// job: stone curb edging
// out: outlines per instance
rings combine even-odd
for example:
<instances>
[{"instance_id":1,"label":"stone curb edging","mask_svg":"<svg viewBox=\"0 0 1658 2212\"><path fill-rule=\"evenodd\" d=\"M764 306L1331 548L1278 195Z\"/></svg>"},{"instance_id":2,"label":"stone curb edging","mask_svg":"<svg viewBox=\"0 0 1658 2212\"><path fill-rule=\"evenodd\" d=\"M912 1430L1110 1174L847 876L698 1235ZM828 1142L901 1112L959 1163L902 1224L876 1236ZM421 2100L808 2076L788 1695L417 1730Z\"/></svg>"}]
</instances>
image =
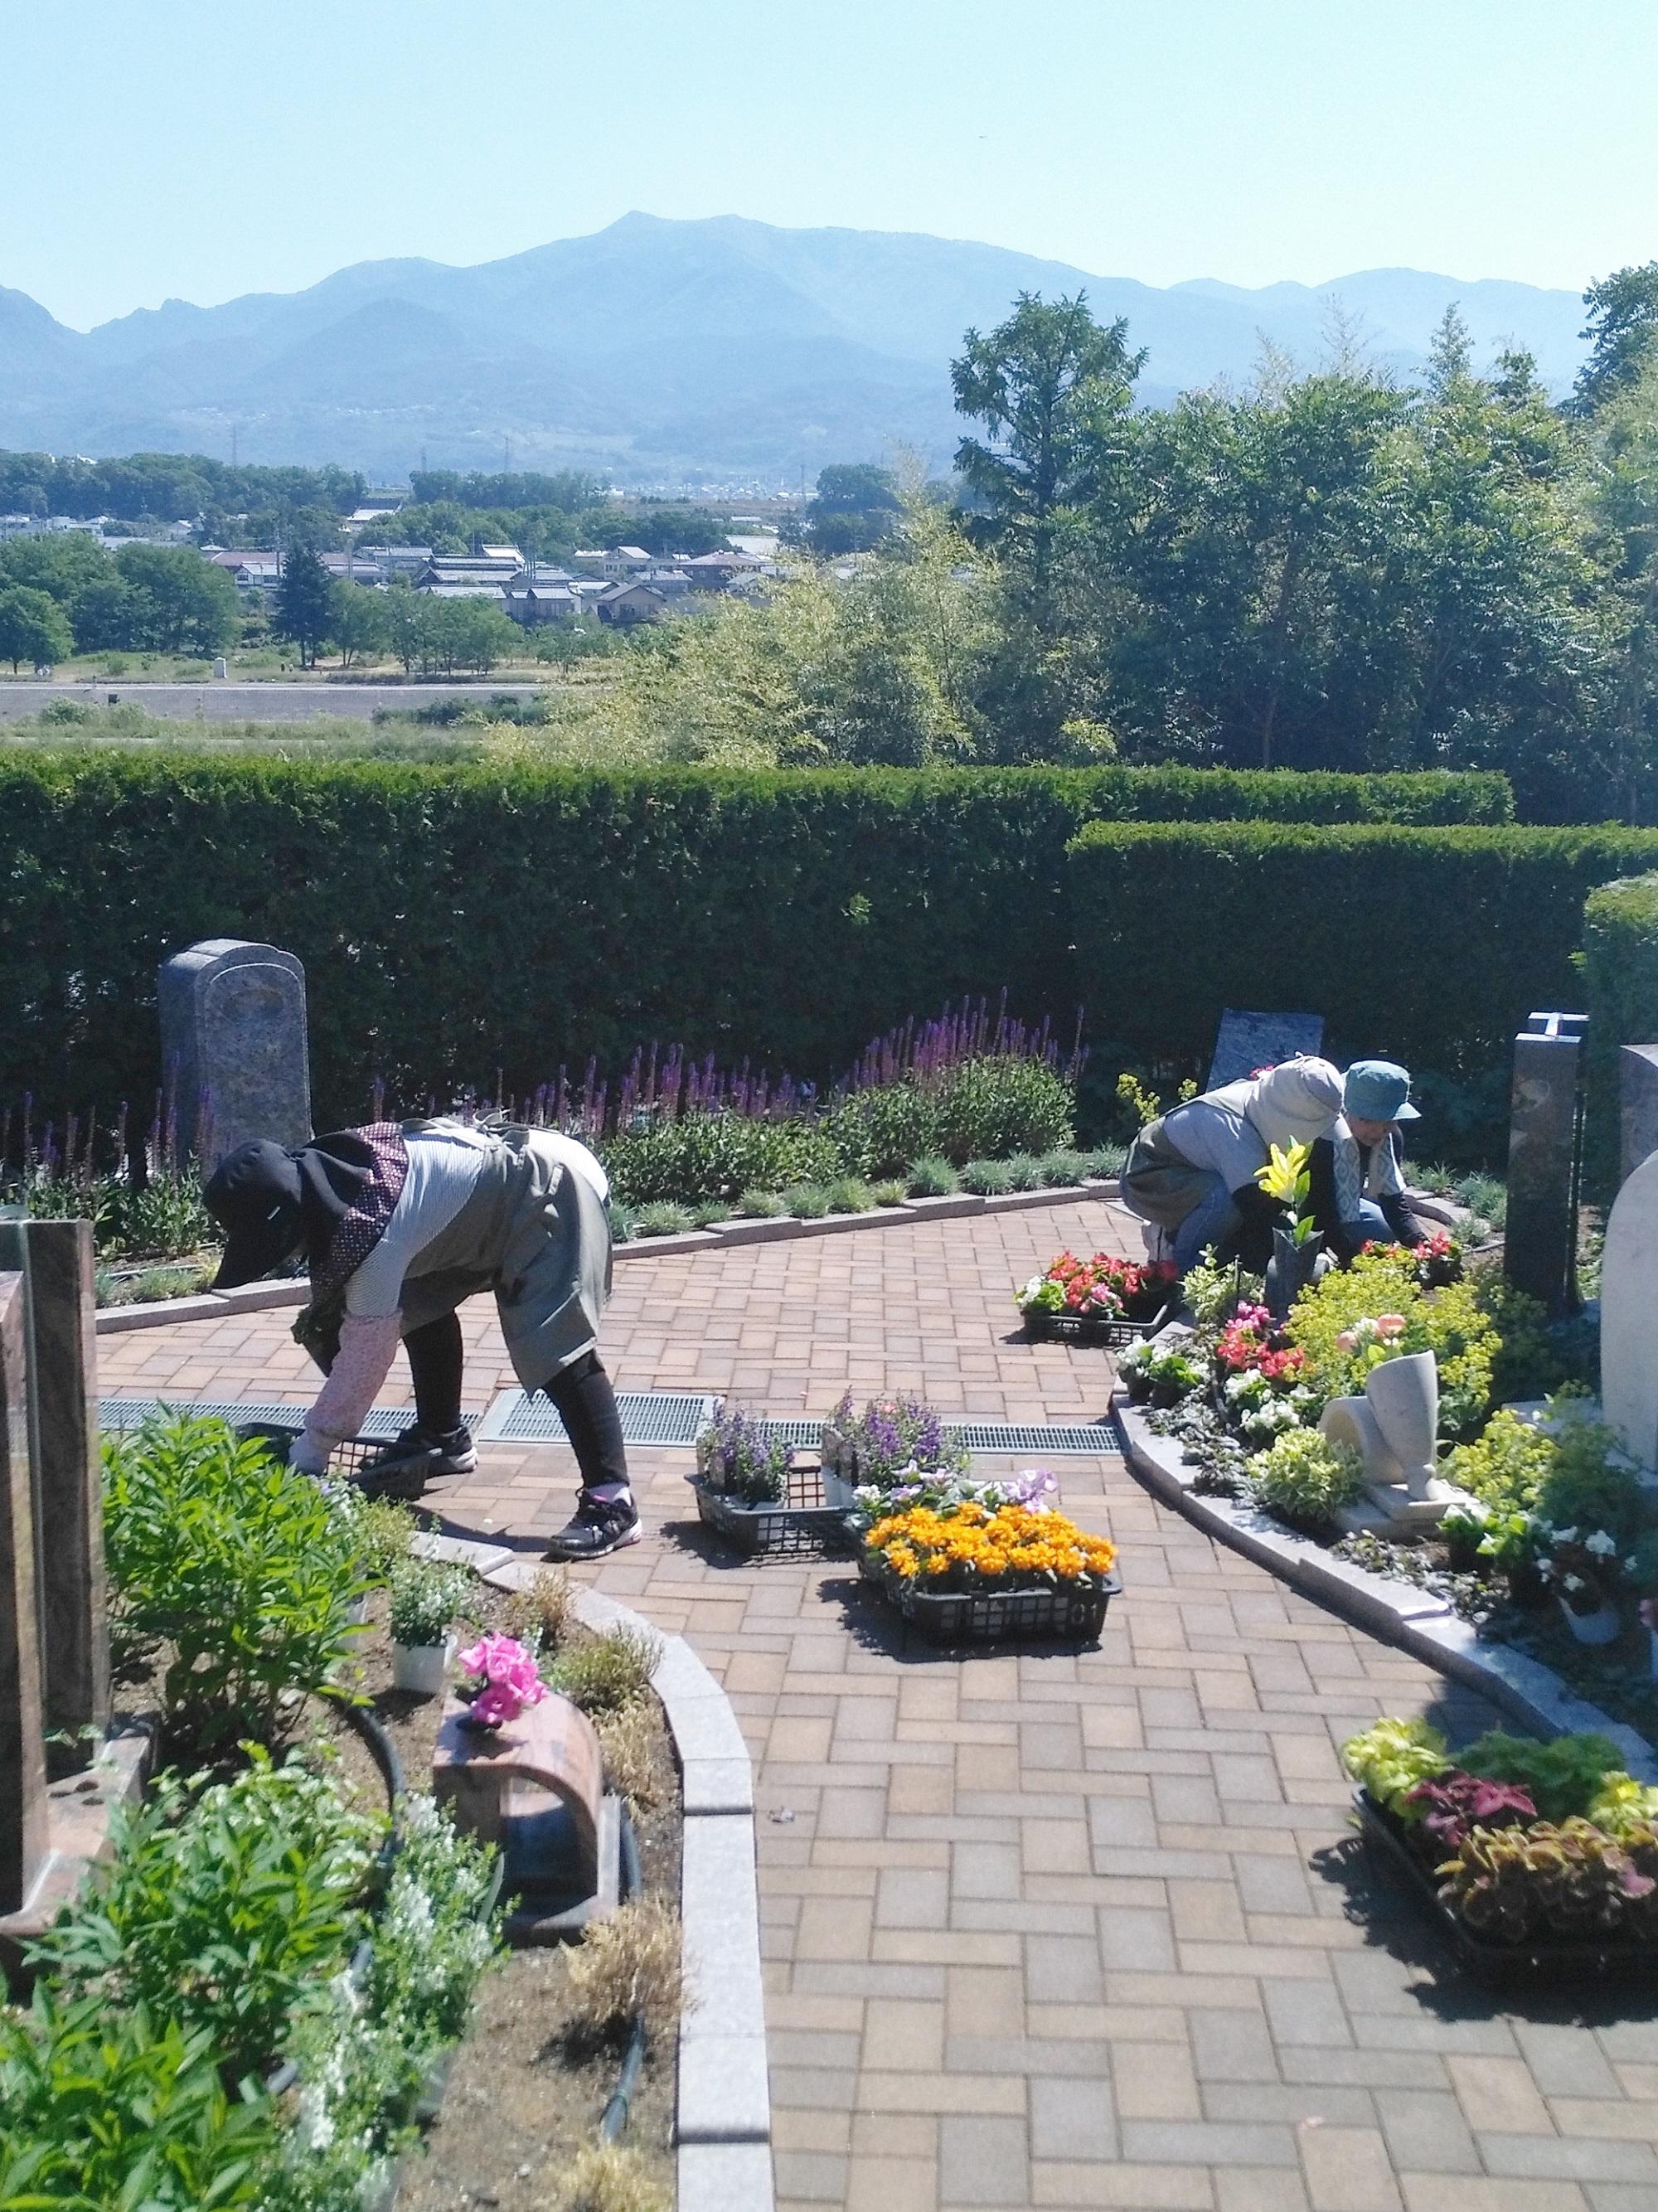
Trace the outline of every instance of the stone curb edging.
<instances>
[{"instance_id":1,"label":"stone curb edging","mask_svg":"<svg viewBox=\"0 0 1658 2212\"><path fill-rule=\"evenodd\" d=\"M988 1197L962 1193L938 1199L916 1199L867 1213L829 1215L806 1221L788 1217L734 1220L704 1230L654 1237L638 1237L614 1245L615 1261L828 1235L913 1225L921 1221L1054 1206L1090 1199L1111 1200L1118 1194L1115 1177L1089 1180L1081 1184ZM194 1321L222 1319L228 1315L306 1304L310 1292L303 1282L256 1283L223 1292L210 1291L173 1299L100 1309L95 1316L96 1333L106 1335Z\"/></svg>"},{"instance_id":2,"label":"stone curb edging","mask_svg":"<svg viewBox=\"0 0 1658 2212\"><path fill-rule=\"evenodd\" d=\"M637 1612L586 1586L575 1593L575 1614L590 1629L631 1627L658 1640L663 1651L651 1681L662 1703L682 1769L684 1813L681 1899L683 1957L698 2001L680 2025L676 2126L678 2212L774 2212L768 2072L760 1948L752 1767L748 1750L726 1692L683 1637L663 1635ZM495 1588L518 1589L532 1582L542 1564L507 1547L435 1535L416 1539L422 1556L464 1561Z\"/></svg>"},{"instance_id":3,"label":"stone curb edging","mask_svg":"<svg viewBox=\"0 0 1658 2212\"><path fill-rule=\"evenodd\" d=\"M1553 1669L1522 1653L1484 1640L1433 1594L1339 1561L1311 1540L1296 1536L1266 1515L1229 1499L1200 1494L1193 1488L1196 1470L1185 1462L1179 1441L1154 1434L1139 1410L1118 1397L1111 1409L1131 1470L1149 1489L1213 1538L1236 1550L1313 1601L1458 1682L1483 1693L1512 1718L1545 1738L1576 1732L1600 1732L1618 1745L1630 1772L1643 1782L1658 1783L1658 1754L1639 1732L1576 1695Z\"/></svg>"}]
</instances>

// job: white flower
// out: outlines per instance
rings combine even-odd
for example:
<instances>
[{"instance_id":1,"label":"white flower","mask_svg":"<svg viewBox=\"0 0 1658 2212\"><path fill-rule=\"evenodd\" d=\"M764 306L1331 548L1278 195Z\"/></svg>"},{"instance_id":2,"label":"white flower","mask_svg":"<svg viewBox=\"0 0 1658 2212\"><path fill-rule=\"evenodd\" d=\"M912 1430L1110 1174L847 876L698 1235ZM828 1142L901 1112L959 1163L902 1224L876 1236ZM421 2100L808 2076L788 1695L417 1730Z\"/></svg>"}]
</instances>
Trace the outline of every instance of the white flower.
<instances>
[{"instance_id":1,"label":"white flower","mask_svg":"<svg viewBox=\"0 0 1658 2212\"><path fill-rule=\"evenodd\" d=\"M1554 1528L1550 1532L1554 1540L1559 1544L1570 1544L1577 1540L1578 1531L1575 1526L1565 1528Z\"/></svg>"},{"instance_id":2,"label":"white flower","mask_svg":"<svg viewBox=\"0 0 1658 2212\"><path fill-rule=\"evenodd\" d=\"M1615 1539L1604 1530L1596 1530L1585 1540L1584 1548L1597 1557L1604 1559L1614 1555L1617 1549Z\"/></svg>"},{"instance_id":3,"label":"white flower","mask_svg":"<svg viewBox=\"0 0 1658 2212\"><path fill-rule=\"evenodd\" d=\"M1029 1278L1018 1294L1018 1302L1023 1304L1034 1299L1042 1288L1045 1278L1039 1273Z\"/></svg>"},{"instance_id":4,"label":"white flower","mask_svg":"<svg viewBox=\"0 0 1658 2212\"><path fill-rule=\"evenodd\" d=\"M1572 1574L1568 1574L1564 1579L1564 1586L1566 1590L1573 1592L1583 1589L1586 1586L1583 1577Z\"/></svg>"}]
</instances>

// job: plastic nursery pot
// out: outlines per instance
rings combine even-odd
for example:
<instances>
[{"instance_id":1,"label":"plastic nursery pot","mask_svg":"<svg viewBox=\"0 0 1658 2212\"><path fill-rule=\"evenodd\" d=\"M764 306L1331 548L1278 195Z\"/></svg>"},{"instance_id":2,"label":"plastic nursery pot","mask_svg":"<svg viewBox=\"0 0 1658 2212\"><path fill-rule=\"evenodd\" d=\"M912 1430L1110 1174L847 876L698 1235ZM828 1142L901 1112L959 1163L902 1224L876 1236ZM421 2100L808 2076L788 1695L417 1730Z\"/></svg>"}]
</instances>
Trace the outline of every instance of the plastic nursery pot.
<instances>
[{"instance_id":1,"label":"plastic nursery pot","mask_svg":"<svg viewBox=\"0 0 1658 2212\"><path fill-rule=\"evenodd\" d=\"M392 1644L393 1689L429 1697L439 1694L445 1689L448 1666L455 1650L454 1638L449 1636L442 1644L428 1645Z\"/></svg>"}]
</instances>

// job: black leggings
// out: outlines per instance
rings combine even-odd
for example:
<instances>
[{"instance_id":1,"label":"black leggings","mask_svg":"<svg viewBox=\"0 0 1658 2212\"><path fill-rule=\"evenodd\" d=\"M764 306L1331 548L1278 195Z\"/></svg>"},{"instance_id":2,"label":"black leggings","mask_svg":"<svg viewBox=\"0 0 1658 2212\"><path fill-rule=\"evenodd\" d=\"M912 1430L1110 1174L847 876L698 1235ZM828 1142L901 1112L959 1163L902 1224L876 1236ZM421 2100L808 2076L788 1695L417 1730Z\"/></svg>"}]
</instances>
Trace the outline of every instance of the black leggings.
<instances>
[{"instance_id":1,"label":"black leggings","mask_svg":"<svg viewBox=\"0 0 1658 2212\"><path fill-rule=\"evenodd\" d=\"M627 1483L629 1477L620 1418L610 1380L594 1351L588 1351L547 1384L547 1394L560 1413L575 1455L584 1488L601 1483ZM430 1435L449 1435L460 1426L464 1358L462 1332L457 1314L452 1312L409 1334L404 1340L412 1375L418 1424Z\"/></svg>"}]
</instances>

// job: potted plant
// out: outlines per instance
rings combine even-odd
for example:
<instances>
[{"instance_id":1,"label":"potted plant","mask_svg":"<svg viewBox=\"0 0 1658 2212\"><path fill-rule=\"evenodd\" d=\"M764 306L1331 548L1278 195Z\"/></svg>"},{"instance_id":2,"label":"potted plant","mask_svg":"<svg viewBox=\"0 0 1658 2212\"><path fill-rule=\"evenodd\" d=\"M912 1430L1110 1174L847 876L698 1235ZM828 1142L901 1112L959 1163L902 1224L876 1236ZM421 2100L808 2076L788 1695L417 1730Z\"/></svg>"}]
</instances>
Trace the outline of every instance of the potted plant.
<instances>
[{"instance_id":1,"label":"potted plant","mask_svg":"<svg viewBox=\"0 0 1658 2212\"><path fill-rule=\"evenodd\" d=\"M1605 1528L1571 1526L1561 1528L1540 1521L1538 1533L1543 1550L1537 1560L1538 1571L1556 1596L1569 1630L1579 1643L1596 1647L1614 1642L1622 1626L1617 1600L1624 1581L1625 1569L1617 1538Z\"/></svg>"},{"instance_id":2,"label":"potted plant","mask_svg":"<svg viewBox=\"0 0 1658 2212\"><path fill-rule=\"evenodd\" d=\"M1576 1734L1543 1741L1491 1729L1453 1759L1442 1735L1421 1721L1389 1719L1345 1742L1342 1762L1354 1780L1358 1826L1368 1849L1392 1866L1473 1972L1492 1979L1653 1975L1658 1969L1658 1793L1619 1768L1618 1747L1600 1735Z\"/></svg>"},{"instance_id":3,"label":"potted plant","mask_svg":"<svg viewBox=\"0 0 1658 2212\"><path fill-rule=\"evenodd\" d=\"M390 1579L389 1627L393 1646L393 1687L427 1696L440 1693L454 1646L451 1626L471 1599L472 1577L459 1565L409 1558L394 1566Z\"/></svg>"},{"instance_id":4,"label":"potted plant","mask_svg":"<svg viewBox=\"0 0 1658 2212\"><path fill-rule=\"evenodd\" d=\"M898 1395L872 1400L859 1413L848 1390L823 1428L822 1447L825 1498L844 1513L855 1509L859 1488L886 1492L925 1476L965 1474L969 1461L965 1449L948 1438L942 1417L920 1401Z\"/></svg>"},{"instance_id":5,"label":"potted plant","mask_svg":"<svg viewBox=\"0 0 1658 2212\"><path fill-rule=\"evenodd\" d=\"M1110 1598L1121 1587L1114 1543L1083 1531L1065 1515L1039 1504L991 1504L966 1497L935 1507L919 1504L876 1518L865 1534L859 1571L896 1604L906 1622L935 1644L987 1643L1035 1636L1098 1637Z\"/></svg>"},{"instance_id":6,"label":"potted plant","mask_svg":"<svg viewBox=\"0 0 1658 2212\"><path fill-rule=\"evenodd\" d=\"M1273 1255L1266 1267L1265 1296L1270 1313L1279 1323L1286 1320L1297 1297L1315 1278L1324 1250L1324 1237L1315 1226L1310 1206L1310 1146L1295 1143L1286 1150L1272 1146L1268 1163L1256 1172L1255 1182L1266 1194L1278 1201L1284 1218L1273 1230Z\"/></svg>"},{"instance_id":7,"label":"potted plant","mask_svg":"<svg viewBox=\"0 0 1658 2212\"><path fill-rule=\"evenodd\" d=\"M1102 1344L1129 1343L1154 1333L1168 1318L1175 1297L1178 1278L1170 1262L1136 1262L1102 1252L1083 1260L1067 1250L1058 1254L1042 1273L1033 1276L1014 1291L1014 1300L1030 1334Z\"/></svg>"},{"instance_id":8,"label":"potted plant","mask_svg":"<svg viewBox=\"0 0 1658 2212\"><path fill-rule=\"evenodd\" d=\"M726 1401L718 1402L712 1420L695 1441L695 1471L689 1477L697 1498L699 1518L745 1553L813 1550L838 1540L845 1507L831 1496L828 1468L795 1467L793 1451L757 1417Z\"/></svg>"},{"instance_id":9,"label":"potted plant","mask_svg":"<svg viewBox=\"0 0 1658 2212\"><path fill-rule=\"evenodd\" d=\"M1168 1409L1204 1386L1205 1374L1187 1349L1189 1340L1179 1338L1164 1345L1148 1340L1128 1349L1118 1363L1118 1371L1132 1402Z\"/></svg>"},{"instance_id":10,"label":"potted plant","mask_svg":"<svg viewBox=\"0 0 1658 2212\"><path fill-rule=\"evenodd\" d=\"M1650 1532L1641 1539L1629 1561L1629 1577L1640 1595L1638 1608L1640 1620L1649 1633L1651 1672L1658 1679L1658 1531Z\"/></svg>"}]
</instances>

